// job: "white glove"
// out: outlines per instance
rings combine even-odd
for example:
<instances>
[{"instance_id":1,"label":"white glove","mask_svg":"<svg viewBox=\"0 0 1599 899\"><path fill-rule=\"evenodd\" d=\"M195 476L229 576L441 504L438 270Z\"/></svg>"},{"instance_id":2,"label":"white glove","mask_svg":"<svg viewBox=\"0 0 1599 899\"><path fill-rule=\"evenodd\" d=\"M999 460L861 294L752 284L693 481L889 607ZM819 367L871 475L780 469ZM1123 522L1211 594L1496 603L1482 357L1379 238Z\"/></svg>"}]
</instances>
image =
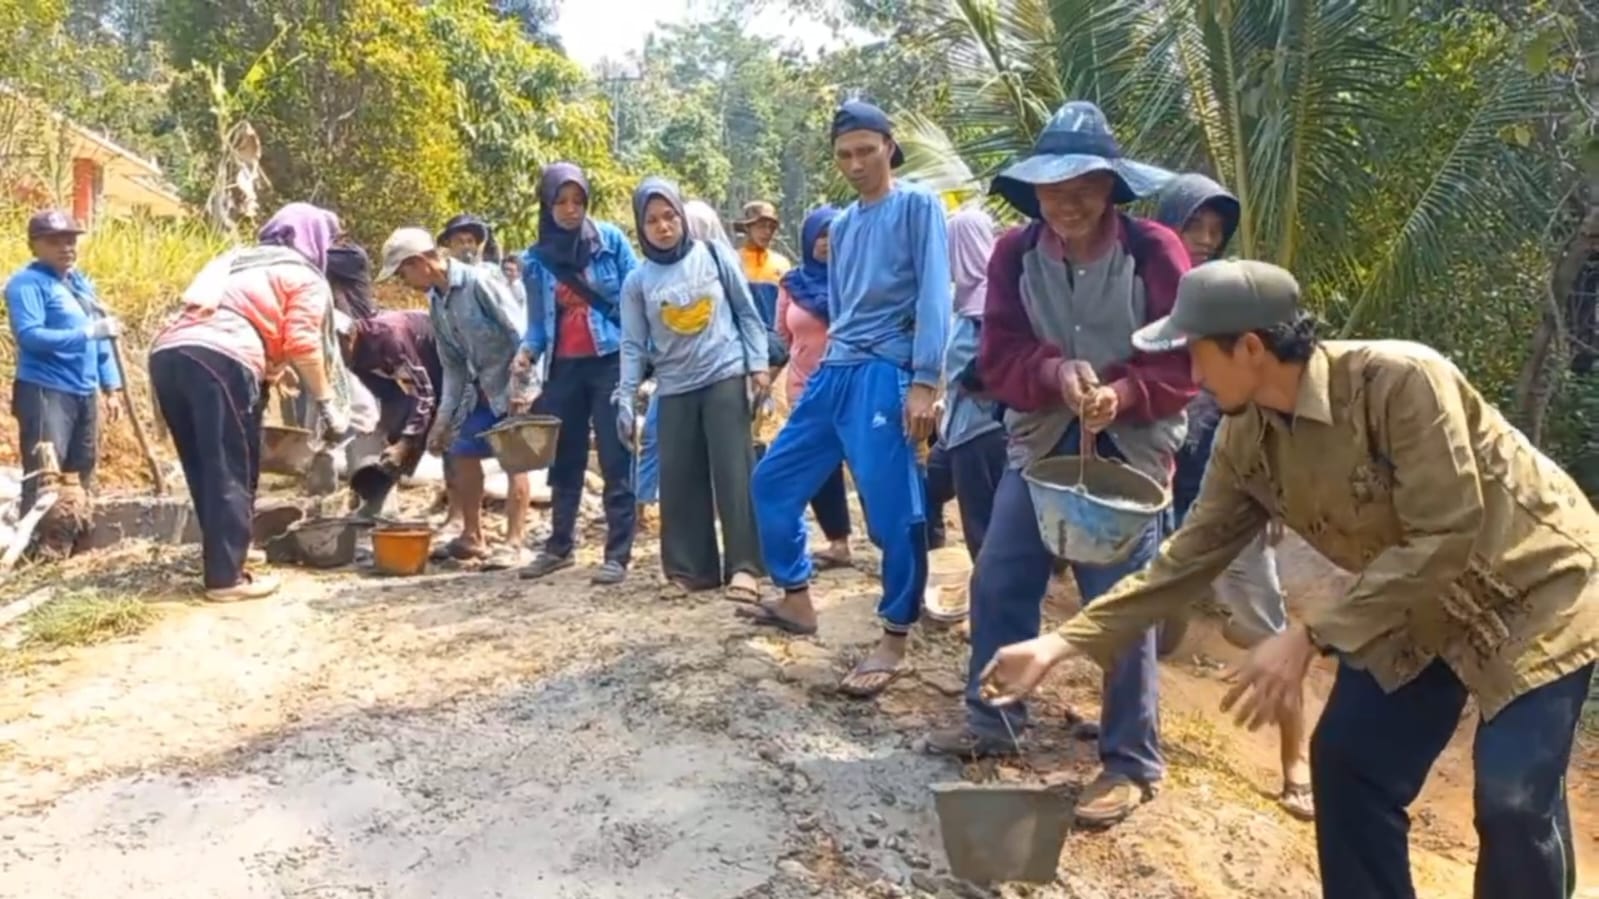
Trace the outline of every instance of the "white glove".
<instances>
[{"instance_id":1,"label":"white glove","mask_svg":"<svg viewBox=\"0 0 1599 899\"><path fill-rule=\"evenodd\" d=\"M88 340L94 340L112 338L119 336L122 330L121 322L112 316L102 316L94 319L85 325L83 332Z\"/></svg>"},{"instance_id":2,"label":"white glove","mask_svg":"<svg viewBox=\"0 0 1599 899\"><path fill-rule=\"evenodd\" d=\"M317 405L318 418L321 425L321 438L325 446L337 446L353 435L351 424L347 416L340 412L331 400L320 400Z\"/></svg>"},{"instance_id":3,"label":"white glove","mask_svg":"<svg viewBox=\"0 0 1599 899\"><path fill-rule=\"evenodd\" d=\"M635 432L637 425L635 414L631 406L619 403L617 415L617 432L623 444L629 448L633 446Z\"/></svg>"}]
</instances>

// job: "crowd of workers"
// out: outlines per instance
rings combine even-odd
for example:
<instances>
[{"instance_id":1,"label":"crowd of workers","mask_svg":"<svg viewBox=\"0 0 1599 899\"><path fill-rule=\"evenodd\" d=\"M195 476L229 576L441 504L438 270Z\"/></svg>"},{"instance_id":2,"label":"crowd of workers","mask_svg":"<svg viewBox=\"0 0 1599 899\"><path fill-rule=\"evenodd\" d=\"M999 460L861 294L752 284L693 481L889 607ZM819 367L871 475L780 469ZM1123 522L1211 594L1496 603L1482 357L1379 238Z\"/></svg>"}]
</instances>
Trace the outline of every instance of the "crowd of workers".
<instances>
[{"instance_id":1,"label":"crowd of workers","mask_svg":"<svg viewBox=\"0 0 1599 899\"><path fill-rule=\"evenodd\" d=\"M1024 699L1063 658L1086 655L1106 669L1097 734L1102 770L1075 807L1081 825L1115 825L1153 796L1163 776L1157 662L1162 633L1180 633L1186 609L1212 590L1228 612L1227 636L1251 652L1226 703L1246 725L1281 729L1284 810L1315 822L1327 897L1411 897L1406 812L1471 697L1482 713L1476 737L1477 897L1570 897L1576 882L1564 777L1599 646L1599 519L1579 488L1475 391L1445 356L1413 342L1322 342L1292 274L1271 264L1224 258L1244 212L1238 198L1205 176L1174 174L1125 157L1098 107L1070 101L1052 116L1031 151L995 176L990 192L1023 222L1001 233L978 203L957 206L893 174L904 158L883 111L856 100L840 106L830 129L835 162L857 199L805 216L796 266L771 249L780 223L770 203L748 205L735 251L714 212L661 178L645 179L632 198L637 255L624 229L590 216L591 190L579 166L559 162L542 172L537 242L503 257L488 222L459 216L438 233L401 227L384 244L375 280L394 278L427 295L427 311L379 311L365 254L345 242L336 214L305 204L286 205L261 228L257 245L229 252L202 271L150 348L150 379L202 522L206 595L219 602L269 595L276 583L248 565L265 395L291 370L327 443L348 440L358 392L375 401L387 468L409 473L426 451L445 457L451 512L462 524L441 552L539 580L570 567L592 442L604 487L605 547L593 584L621 584L632 562L638 501L658 502L664 576L683 591L723 590L749 624L807 636L818 628L810 587L817 570L850 563L847 471L882 559L881 640L839 686L849 696L874 697L905 673L947 501L954 497L970 557L970 659L963 726L927 735L927 750L963 757L1015 754L1030 725ZM42 441L91 486L101 397L123 385L106 347L120 327L74 264L78 227L53 211L28 224L35 259L5 290L20 357L12 399L26 464ZM1091 453L1120 462L1171 492L1173 509L1152 519L1123 563L1069 566L1083 608L1054 634L1041 634L1044 592L1059 563L1040 535L1024 469L1042 459ZM486 429L529 411L558 417L549 538L526 559L527 480L510 478L505 541L492 545L482 521ZM1343 600L1290 618L1271 549L1285 526L1358 578ZM1308 739L1302 680L1317 655L1336 656L1337 680ZM752 437L780 373L791 409L769 447ZM807 507L826 541L811 547ZM1154 219L1126 209L1153 200Z\"/></svg>"}]
</instances>

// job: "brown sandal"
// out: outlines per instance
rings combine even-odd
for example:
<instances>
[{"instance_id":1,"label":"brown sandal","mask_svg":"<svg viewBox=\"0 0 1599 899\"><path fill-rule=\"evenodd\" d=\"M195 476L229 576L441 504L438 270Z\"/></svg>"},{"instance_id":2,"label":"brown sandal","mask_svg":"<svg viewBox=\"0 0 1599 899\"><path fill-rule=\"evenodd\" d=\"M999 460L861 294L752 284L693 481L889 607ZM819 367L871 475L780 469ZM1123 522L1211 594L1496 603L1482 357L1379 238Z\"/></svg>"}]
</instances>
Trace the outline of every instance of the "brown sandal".
<instances>
[{"instance_id":1,"label":"brown sandal","mask_svg":"<svg viewBox=\"0 0 1599 899\"><path fill-rule=\"evenodd\" d=\"M1292 817L1300 821L1311 822L1315 821L1315 807L1312 784L1307 783L1286 783L1278 799L1279 805Z\"/></svg>"}]
</instances>

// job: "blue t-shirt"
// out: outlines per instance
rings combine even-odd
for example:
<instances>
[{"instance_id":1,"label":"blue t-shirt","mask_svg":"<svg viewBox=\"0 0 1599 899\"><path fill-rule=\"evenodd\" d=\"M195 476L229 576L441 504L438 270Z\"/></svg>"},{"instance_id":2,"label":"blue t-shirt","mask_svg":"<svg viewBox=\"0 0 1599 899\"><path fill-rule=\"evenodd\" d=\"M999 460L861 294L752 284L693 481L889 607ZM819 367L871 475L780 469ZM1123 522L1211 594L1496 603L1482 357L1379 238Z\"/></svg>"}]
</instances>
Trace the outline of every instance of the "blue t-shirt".
<instances>
[{"instance_id":1,"label":"blue t-shirt","mask_svg":"<svg viewBox=\"0 0 1599 899\"><path fill-rule=\"evenodd\" d=\"M90 396L99 391L121 389L123 380L116 367L109 339L90 340L84 331L100 308L93 285L86 276L74 270L63 276L37 260L17 272L7 283L5 293L10 325L19 349L16 380L80 396Z\"/></svg>"},{"instance_id":2,"label":"blue t-shirt","mask_svg":"<svg viewBox=\"0 0 1599 899\"><path fill-rule=\"evenodd\" d=\"M873 202L857 201L840 214L829 229L830 328L822 364L851 364L874 359L888 360L912 372L914 382L936 387L940 385L949 324L952 317L952 288L944 207L938 198L922 187L896 182L887 195Z\"/></svg>"}]
</instances>

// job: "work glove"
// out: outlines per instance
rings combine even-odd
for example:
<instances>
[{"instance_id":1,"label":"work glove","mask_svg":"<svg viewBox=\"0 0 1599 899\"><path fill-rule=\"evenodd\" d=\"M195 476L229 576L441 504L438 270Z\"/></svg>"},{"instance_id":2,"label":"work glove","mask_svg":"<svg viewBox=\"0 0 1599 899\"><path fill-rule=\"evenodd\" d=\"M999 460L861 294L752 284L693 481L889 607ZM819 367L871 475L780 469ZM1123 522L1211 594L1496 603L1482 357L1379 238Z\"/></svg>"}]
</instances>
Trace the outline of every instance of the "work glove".
<instances>
[{"instance_id":1,"label":"work glove","mask_svg":"<svg viewBox=\"0 0 1599 899\"><path fill-rule=\"evenodd\" d=\"M344 442L354 435L348 416L338 409L332 400L325 399L317 401L317 409L321 440L325 446L335 446Z\"/></svg>"},{"instance_id":2,"label":"work glove","mask_svg":"<svg viewBox=\"0 0 1599 899\"><path fill-rule=\"evenodd\" d=\"M629 448L633 446L637 423L636 417L633 408L629 405L619 403L617 415L617 433L623 444Z\"/></svg>"},{"instance_id":3,"label":"work glove","mask_svg":"<svg viewBox=\"0 0 1599 899\"><path fill-rule=\"evenodd\" d=\"M95 340L113 338L120 335L122 328L120 321L110 316L101 316L90 321L84 326L83 333L88 340Z\"/></svg>"}]
</instances>

